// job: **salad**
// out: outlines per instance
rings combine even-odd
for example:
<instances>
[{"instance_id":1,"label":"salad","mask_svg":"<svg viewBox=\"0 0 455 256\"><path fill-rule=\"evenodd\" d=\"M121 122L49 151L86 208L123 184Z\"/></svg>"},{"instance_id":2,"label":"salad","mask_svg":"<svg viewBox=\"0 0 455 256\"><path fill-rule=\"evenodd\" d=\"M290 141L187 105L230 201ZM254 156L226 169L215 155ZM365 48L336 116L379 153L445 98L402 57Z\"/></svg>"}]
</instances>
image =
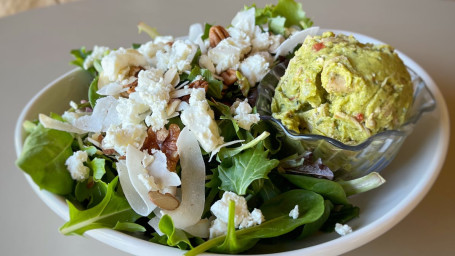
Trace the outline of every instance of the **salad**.
<instances>
[{"instance_id":1,"label":"salad","mask_svg":"<svg viewBox=\"0 0 455 256\"><path fill-rule=\"evenodd\" d=\"M16 163L41 188L62 196L67 200L70 220L60 228L60 233L82 235L86 230L108 228L124 232L153 242L186 250L185 255L194 255L207 251L222 253L240 253L272 238L276 241L294 239L302 239L318 232L337 232L344 236L353 230L345 223L359 215L359 208L349 203L348 197L377 187L385 182L379 174L373 173L355 180L345 181L336 179L336 174L310 152L302 152L290 145L284 145L271 126L256 113L255 105L257 84L277 64L288 61L298 47L308 35L315 35L318 29L306 15L300 4L290 0L279 0L277 4L263 7L247 6L238 12L227 26L212 24L195 24L190 26L188 37L181 39L159 35L156 29L140 22L138 28L151 36L151 41L128 48L111 49L103 46L95 46L91 51L81 48L70 52L76 57L72 63L92 74L93 79L88 88L87 99L80 102L70 102L68 110L61 114L47 113L40 114L38 120L25 122L23 126L27 134L21 154Z\"/></svg>"}]
</instances>

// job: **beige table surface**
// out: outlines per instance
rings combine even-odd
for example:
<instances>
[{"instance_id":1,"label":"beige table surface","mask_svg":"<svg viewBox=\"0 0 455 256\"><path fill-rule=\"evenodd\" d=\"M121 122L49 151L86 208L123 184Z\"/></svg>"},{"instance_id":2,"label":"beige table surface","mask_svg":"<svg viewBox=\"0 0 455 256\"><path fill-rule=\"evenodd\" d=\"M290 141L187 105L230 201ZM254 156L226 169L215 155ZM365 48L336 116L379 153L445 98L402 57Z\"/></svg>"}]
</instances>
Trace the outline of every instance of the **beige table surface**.
<instances>
[{"instance_id":1,"label":"beige table surface","mask_svg":"<svg viewBox=\"0 0 455 256\"><path fill-rule=\"evenodd\" d=\"M1 115L0 136L2 143L1 154L0 203L0 255L124 255L126 254L92 239L80 237L66 237L59 234L58 229L64 222L41 201L28 185L23 175L14 165L15 155L13 143L13 130L18 115L28 100L50 81L73 68L67 64L71 59L68 50L85 45L90 48L96 44L113 47L128 46L133 42L146 42L147 36L137 34L136 25L140 20L157 27L162 34L185 35L189 24L204 21L228 24L236 11L243 7L243 1L151 1L91 0L38 9L0 19L0 53ZM372 36L395 46L420 64L432 77L444 95L453 121L455 109L455 1L444 0L346 1L326 1L308 0L303 2L306 13L321 27L354 31ZM400 223L380 237L345 255L455 255L455 157L452 137L447 158L439 177L430 191L417 207ZM260 7L269 1L255 1Z\"/></svg>"}]
</instances>

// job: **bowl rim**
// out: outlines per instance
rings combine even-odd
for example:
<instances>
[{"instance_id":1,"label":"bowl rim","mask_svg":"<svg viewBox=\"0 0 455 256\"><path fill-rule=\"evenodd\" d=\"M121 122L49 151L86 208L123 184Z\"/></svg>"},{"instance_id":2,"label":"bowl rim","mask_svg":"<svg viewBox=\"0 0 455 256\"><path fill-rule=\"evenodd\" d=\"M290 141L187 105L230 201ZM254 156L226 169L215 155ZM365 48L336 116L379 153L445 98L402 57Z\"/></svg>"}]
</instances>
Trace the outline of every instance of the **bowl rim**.
<instances>
[{"instance_id":1,"label":"bowl rim","mask_svg":"<svg viewBox=\"0 0 455 256\"><path fill-rule=\"evenodd\" d=\"M437 103L437 109L440 113L439 146L434 152L435 157L429 162L428 170L411 191L393 209L371 223L356 230L347 236L343 236L315 245L285 252L271 253L267 255L319 255L338 255L352 250L369 242L383 234L399 222L414 209L427 193L435 181L444 163L449 143L450 130L448 110L444 99L436 84L426 71L406 55L397 50L405 63L409 63L428 85ZM137 255L149 255L151 249L166 255L180 255L184 253L182 250L150 242L110 229L96 229L87 231L86 235L127 253L133 253ZM23 130L22 125L24 119L36 100L50 88L63 80L69 75L81 71L77 68L64 74L47 85L27 103L16 122L15 131L15 145L16 155L19 156L22 149ZM66 221L69 219L68 208L62 197L40 189L33 181L29 175L24 173L26 179L35 192L45 203L49 208ZM361 37L368 42L381 43L381 41L359 33L344 30L326 29L338 33L351 34L357 37ZM211 253L204 253L201 255L220 255Z\"/></svg>"}]
</instances>

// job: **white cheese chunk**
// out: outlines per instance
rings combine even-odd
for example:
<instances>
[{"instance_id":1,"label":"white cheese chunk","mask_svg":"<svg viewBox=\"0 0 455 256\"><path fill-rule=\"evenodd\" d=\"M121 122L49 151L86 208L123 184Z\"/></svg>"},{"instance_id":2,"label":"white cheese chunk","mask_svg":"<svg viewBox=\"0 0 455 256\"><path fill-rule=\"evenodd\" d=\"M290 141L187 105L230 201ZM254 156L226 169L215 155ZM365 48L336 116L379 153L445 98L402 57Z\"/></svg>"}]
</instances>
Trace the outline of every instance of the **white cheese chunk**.
<instances>
[{"instance_id":1,"label":"white cheese chunk","mask_svg":"<svg viewBox=\"0 0 455 256\"><path fill-rule=\"evenodd\" d=\"M235 228L243 229L246 228L261 224L265 220L264 217L259 209L254 209L251 213L248 211L248 207L245 198L236 194L232 192L226 191L221 199L217 201L212 205L210 209L213 214L216 218L212 223L210 230L210 238L211 238L225 234L227 230L227 225L229 217L229 207L230 201L234 201L235 205L235 209L234 224Z\"/></svg>"},{"instance_id":2,"label":"white cheese chunk","mask_svg":"<svg viewBox=\"0 0 455 256\"><path fill-rule=\"evenodd\" d=\"M352 229L349 225L345 224L344 225L339 223L336 223L335 228L335 230L338 234L342 236L346 235L350 233L352 233Z\"/></svg>"},{"instance_id":3,"label":"white cheese chunk","mask_svg":"<svg viewBox=\"0 0 455 256\"><path fill-rule=\"evenodd\" d=\"M247 98L243 101L242 101L238 99L233 104L231 107L231 114L234 114L233 119L236 120L239 126L240 127L246 130L250 129L252 125L257 123L260 121L260 117L258 113L254 114L252 114L252 109L248 102Z\"/></svg>"},{"instance_id":4,"label":"white cheese chunk","mask_svg":"<svg viewBox=\"0 0 455 256\"><path fill-rule=\"evenodd\" d=\"M107 77L111 81L119 81L123 80L126 74L129 70L129 66L146 66L148 63L146 58L136 50L132 49L126 49L122 47L115 51L112 51L100 61L103 69L103 76Z\"/></svg>"},{"instance_id":5,"label":"white cheese chunk","mask_svg":"<svg viewBox=\"0 0 455 256\"><path fill-rule=\"evenodd\" d=\"M83 65L84 69L88 69L93 66L94 61L97 60L101 60L109 49L108 47L103 46L99 46L95 45L90 55L87 56L84 61Z\"/></svg>"},{"instance_id":6,"label":"white cheese chunk","mask_svg":"<svg viewBox=\"0 0 455 256\"><path fill-rule=\"evenodd\" d=\"M199 143L206 152L211 152L224 142L223 137L220 136L219 132L218 127L214 119L214 113L211 109L205 97L205 90L201 88L192 91L189 101L189 106L182 111L181 115L181 119L184 125L187 126L192 133L197 139Z\"/></svg>"},{"instance_id":7,"label":"white cheese chunk","mask_svg":"<svg viewBox=\"0 0 455 256\"><path fill-rule=\"evenodd\" d=\"M239 68L241 73L247 78L251 86L255 86L255 84L261 80L269 71L270 69L269 67L270 65L266 58L260 54L255 54L253 55L248 57L241 63Z\"/></svg>"},{"instance_id":8,"label":"white cheese chunk","mask_svg":"<svg viewBox=\"0 0 455 256\"><path fill-rule=\"evenodd\" d=\"M78 181L82 181L86 180L89 176L90 170L88 167L84 166L84 162L86 162L88 158L88 156L87 152L83 151L76 151L75 153L66 160L65 164L73 179Z\"/></svg>"},{"instance_id":9,"label":"white cheese chunk","mask_svg":"<svg viewBox=\"0 0 455 256\"><path fill-rule=\"evenodd\" d=\"M147 111L149 111L150 108L146 105L138 102L133 99L127 98L119 98L118 100L118 104L116 107L116 109L118 113L119 118L121 119L123 124L133 124L133 125L141 123L145 119Z\"/></svg>"},{"instance_id":10,"label":"white cheese chunk","mask_svg":"<svg viewBox=\"0 0 455 256\"><path fill-rule=\"evenodd\" d=\"M138 149L141 147L147 135L146 131L147 127L142 124L133 125L127 124L128 125L116 126L112 125L106 132L106 136L104 138L102 142L102 149L113 149L122 156L126 154L126 150L129 144L130 145Z\"/></svg>"},{"instance_id":11,"label":"white cheese chunk","mask_svg":"<svg viewBox=\"0 0 455 256\"><path fill-rule=\"evenodd\" d=\"M197 46L188 40L185 41L181 40L176 40L172 45L171 49L168 51L159 51L156 53L157 63L157 68L164 70L173 68L177 69L180 73L185 71L189 71L191 68L191 63L197 51Z\"/></svg>"},{"instance_id":12,"label":"white cheese chunk","mask_svg":"<svg viewBox=\"0 0 455 256\"><path fill-rule=\"evenodd\" d=\"M298 205L294 205L296 206L289 212L289 217L293 217L291 218L296 219L299 217L299 209Z\"/></svg>"}]
</instances>

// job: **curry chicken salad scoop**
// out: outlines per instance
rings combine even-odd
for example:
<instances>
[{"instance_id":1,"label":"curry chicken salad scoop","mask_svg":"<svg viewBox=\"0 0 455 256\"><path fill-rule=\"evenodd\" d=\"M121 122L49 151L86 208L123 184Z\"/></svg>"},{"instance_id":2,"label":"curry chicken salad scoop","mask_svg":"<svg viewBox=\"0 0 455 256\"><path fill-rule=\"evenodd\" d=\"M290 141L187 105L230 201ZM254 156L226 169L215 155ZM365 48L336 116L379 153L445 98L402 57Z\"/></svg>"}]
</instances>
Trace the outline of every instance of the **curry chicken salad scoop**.
<instances>
[{"instance_id":1,"label":"curry chicken salad scoop","mask_svg":"<svg viewBox=\"0 0 455 256\"><path fill-rule=\"evenodd\" d=\"M272 104L273 116L278 119L291 130L300 133L306 133L323 135L351 145L360 143L375 134L384 130L395 129L404 123L413 100L413 87L410 75L402 61L390 45L377 45L360 43L353 37L340 34L336 35L332 32L325 32L321 35L307 37L301 47L296 51L276 89Z\"/></svg>"}]
</instances>

